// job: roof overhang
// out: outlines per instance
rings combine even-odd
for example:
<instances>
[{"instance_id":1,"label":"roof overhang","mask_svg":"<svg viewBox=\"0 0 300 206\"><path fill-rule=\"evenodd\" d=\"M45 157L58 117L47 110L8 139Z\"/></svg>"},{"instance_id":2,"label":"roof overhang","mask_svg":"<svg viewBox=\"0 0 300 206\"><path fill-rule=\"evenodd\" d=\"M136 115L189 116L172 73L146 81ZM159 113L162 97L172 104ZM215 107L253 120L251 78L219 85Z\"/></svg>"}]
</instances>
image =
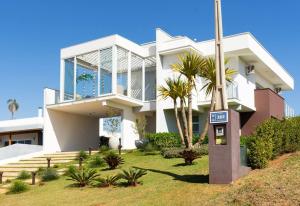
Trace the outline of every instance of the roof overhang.
<instances>
[{"instance_id":1,"label":"roof overhang","mask_svg":"<svg viewBox=\"0 0 300 206\"><path fill-rule=\"evenodd\" d=\"M228 56L236 55L246 62L255 66L255 71L265 78L271 83L277 87L279 87L283 90L294 90L294 80L292 76L287 72L283 66L279 64L273 56L259 43L251 33L245 33L229 36L224 38L223 42L225 55ZM214 55L215 49L214 45L216 41L212 40L201 42L198 43L200 50L204 52L205 56L210 56Z\"/></svg>"},{"instance_id":2,"label":"roof overhang","mask_svg":"<svg viewBox=\"0 0 300 206\"><path fill-rule=\"evenodd\" d=\"M201 51L198 48L198 44L187 37L176 37L162 43L157 46L157 50L160 55L168 55L185 52L190 51L191 51L201 54L199 55L203 55Z\"/></svg>"},{"instance_id":3,"label":"roof overhang","mask_svg":"<svg viewBox=\"0 0 300 206\"><path fill-rule=\"evenodd\" d=\"M0 121L0 133L14 132L25 131L38 130L42 130L44 125L42 117L33 117L35 118L30 118L18 119L12 120Z\"/></svg>"},{"instance_id":4,"label":"roof overhang","mask_svg":"<svg viewBox=\"0 0 300 206\"><path fill-rule=\"evenodd\" d=\"M142 57L146 57L149 56L149 49L147 49L119 35L115 34L116 35L112 35L94 40L75 45L61 49L61 59L65 59L95 51L111 47L114 45L116 45L131 51L132 52Z\"/></svg>"},{"instance_id":5,"label":"roof overhang","mask_svg":"<svg viewBox=\"0 0 300 206\"><path fill-rule=\"evenodd\" d=\"M139 107L143 106L143 102L132 98L121 95L117 95L111 94L94 98L75 101L65 102L57 104L47 106L47 109L51 110L76 114L88 116L100 118L101 117L106 117L111 110L113 110L115 114L116 113L120 113L124 107Z\"/></svg>"}]
</instances>

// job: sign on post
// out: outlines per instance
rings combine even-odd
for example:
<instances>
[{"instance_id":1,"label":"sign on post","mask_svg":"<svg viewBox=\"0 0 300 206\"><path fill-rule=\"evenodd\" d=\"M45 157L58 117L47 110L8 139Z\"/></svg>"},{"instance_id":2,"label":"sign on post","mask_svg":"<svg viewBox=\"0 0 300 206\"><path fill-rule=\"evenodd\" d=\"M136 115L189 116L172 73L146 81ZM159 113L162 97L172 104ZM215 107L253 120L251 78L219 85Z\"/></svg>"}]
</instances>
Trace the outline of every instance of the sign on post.
<instances>
[{"instance_id":1,"label":"sign on post","mask_svg":"<svg viewBox=\"0 0 300 206\"><path fill-rule=\"evenodd\" d=\"M213 112L210 112L210 124L226 123L228 122L228 111L217 111Z\"/></svg>"}]
</instances>

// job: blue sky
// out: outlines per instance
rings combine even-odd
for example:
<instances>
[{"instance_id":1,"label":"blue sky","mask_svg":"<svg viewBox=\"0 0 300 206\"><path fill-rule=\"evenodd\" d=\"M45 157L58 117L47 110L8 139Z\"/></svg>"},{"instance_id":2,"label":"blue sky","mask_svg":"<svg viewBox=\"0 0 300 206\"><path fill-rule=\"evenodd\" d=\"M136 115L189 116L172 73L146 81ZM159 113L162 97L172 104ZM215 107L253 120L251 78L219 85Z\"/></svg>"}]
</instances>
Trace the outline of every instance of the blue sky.
<instances>
[{"instance_id":1,"label":"blue sky","mask_svg":"<svg viewBox=\"0 0 300 206\"><path fill-rule=\"evenodd\" d=\"M186 35L193 39L204 40L214 38L213 11L213 0L188 0L184 1L168 0L161 1L151 0L144 1L132 0L107 1L87 0L83 1L39 0L2 0L0 8L0 77L0 120L10 118L6 102L10 98L16 98L21 106L15 117L19 118L28 117L37 115L37 108L43 104L43 87L59 88L59 56L60 48L112 34L117 33L133 41L140 43L154 40L155 28L159 27L174 35ZM296 109L298 115L300 111L299 101L300 97L300 63L299 59L300 37L300 0L245 0L239 1L223 0L223 17L224 35L227 35L250 31L290 73L295 79L295 90L284 94L289 104Z\"/></svg>"}]
</instances>

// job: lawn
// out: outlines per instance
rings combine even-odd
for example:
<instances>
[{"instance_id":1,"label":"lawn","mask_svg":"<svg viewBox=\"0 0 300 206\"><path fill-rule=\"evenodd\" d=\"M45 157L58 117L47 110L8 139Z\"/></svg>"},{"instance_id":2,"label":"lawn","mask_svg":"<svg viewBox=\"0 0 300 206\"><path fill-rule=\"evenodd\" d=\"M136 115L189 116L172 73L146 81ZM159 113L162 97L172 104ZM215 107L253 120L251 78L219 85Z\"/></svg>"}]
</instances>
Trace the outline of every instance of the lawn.
<instances>
[{"instance_id":1,"label":"lawn","mask_svg":"<svg viewBox=\"0 0 300 206\"><path fill-rule=\"evenodd\" d=\"M155 155L145 155L137 151L122 155L125 160L125 164L120 168L125 169L132 167L136 167L148 170L148 174L142 178L143 185L135 187L127 187L95 188L88 187L84 188L78 188L70 187L71 182L62 177L58 180L49 182L42 186L32 186L30 191L21 194L13 195L0 194L0 205L11 206L69 205L75 206L84 205L90 206L111 205L220 205L299 205L300 201L300 153L282 156L277 160L273 161L268 169L252 171L248 176L241 179L230 185L208 185L208 157L205 156L197 160L193 166L182 166L182 159L164 159L159 154ZM121 171L117 169L112 171L106 170L100 172L104 177L108 174L115 174Z\"/></svg>"}]
</instances>

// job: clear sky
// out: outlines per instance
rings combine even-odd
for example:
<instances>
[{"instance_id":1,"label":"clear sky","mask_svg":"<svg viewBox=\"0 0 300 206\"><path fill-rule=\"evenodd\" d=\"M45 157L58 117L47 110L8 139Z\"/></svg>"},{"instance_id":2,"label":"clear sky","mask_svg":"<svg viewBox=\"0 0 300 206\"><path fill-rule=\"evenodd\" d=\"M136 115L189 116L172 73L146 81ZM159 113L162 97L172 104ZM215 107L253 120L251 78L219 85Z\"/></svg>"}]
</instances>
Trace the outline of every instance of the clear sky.
<instances>
[{"instance_id":1,"label":"clear sky","mask_svg":"<svg viewBox=\"0 0 300 206\"><path fill-rule=\"evenodd\" d=\"M37 115L37 108L43 104L43 96L42 92L44 87L59 88L59 53L61 48L82 42L117 33L137 43L153 41L155 37L155 28L159 27L173 35L185 35L193 39L205 40L214 38L213 11L213 0L187 0L183 1L171 0L111 0L107 1L101 0L47 0L18 0L1 0L0 9L0 120L10 118L6 102L10 98L15 98L20 103L20 108L16 115L17 118L29 117ZM300 61L300 0L223 0L223 17L224 35L228 35L250 31L289 72L295 78L295 91L283 93L288 103L295 108L296 112L300 113Z\"/></svg>"}]
</instances>

